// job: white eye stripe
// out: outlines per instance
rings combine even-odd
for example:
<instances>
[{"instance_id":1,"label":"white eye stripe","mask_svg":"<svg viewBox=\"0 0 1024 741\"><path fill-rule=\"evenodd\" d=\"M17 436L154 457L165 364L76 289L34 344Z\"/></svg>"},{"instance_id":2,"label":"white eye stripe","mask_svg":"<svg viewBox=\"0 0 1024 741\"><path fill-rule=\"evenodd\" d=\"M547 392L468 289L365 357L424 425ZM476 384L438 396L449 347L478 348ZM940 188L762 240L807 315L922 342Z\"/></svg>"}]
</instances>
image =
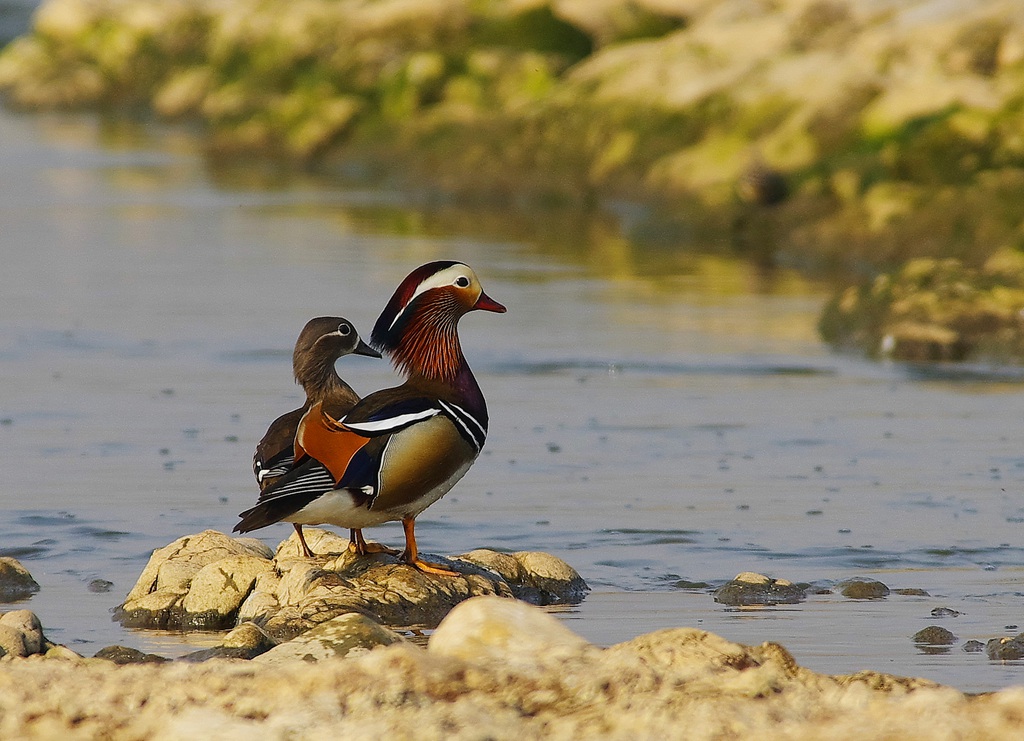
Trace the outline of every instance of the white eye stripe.
<instances>
[{"instance_id":1,"label":"white eye stripe","mask_svg":"<svg viewBox=\"0 0 1024 741\"><path fill-rule=\"evenodd\" d=\"M434 274L420 283L401 311L398 312L389 326L389 330L394 327L405 311L419 295L431 289L454 285L459 278L467 278L474 273L469 267L461 263L457 263Z\"/></svg>"}]
</instances>

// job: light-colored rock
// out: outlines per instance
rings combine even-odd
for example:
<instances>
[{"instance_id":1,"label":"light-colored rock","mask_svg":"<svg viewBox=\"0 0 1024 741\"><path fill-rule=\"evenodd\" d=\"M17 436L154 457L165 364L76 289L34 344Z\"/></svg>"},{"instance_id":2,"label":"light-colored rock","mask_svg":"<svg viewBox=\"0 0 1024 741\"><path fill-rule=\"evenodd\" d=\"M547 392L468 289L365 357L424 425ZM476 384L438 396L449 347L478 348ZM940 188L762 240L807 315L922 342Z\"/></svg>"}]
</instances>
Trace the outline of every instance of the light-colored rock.
<instances>
[{"instance_id":1,"label":"light-colored rock","mask_svg":"<svg viewBox=\"0 0 1024 741\"><path fill-rule=\"evenodd\" d=\"M41 624L37 616L31 610L18 610L5 613L0 618L0 626L8 627L17 631L21 634L25 655L41 653L44 649L45 641Z\"/></svg>"},{"instance_id":2,"label":"light-colored rock","mask_svg":"<svg viewBox=\"0 0 1024 741\"><path fill-rule=\"evenodd\" d=\"M589 644L551 616L525 603L493 597L478 597L455 607L430 638L428 652L469 661L496 662L513 669L533 668L538 660L559 662L585 651Z\"/></svg>"},{"instance_id":3,"label":"light-colored rock","mask_svg":"<svg viewBox=\"0 0 1024 741\"><path fill-rule=\"evenodd\" d=\"M244 554L227 557L206 565L191 579L188 591L181 604L186 613L202 627L227 627L232 624L242 602L248 597L259 575L273 570L272 561L251 555Z\"/></svg>"},{"instance_id":4,"label":"light-colored rock","mask_svg":"<svg viewBox=\"0 0 1024 741\"><path fill-rule=\"evenodd\" d=\"M295 533L281 543L272 559L265 557L269 550L211 531L180 539L166 548L158 549L118 612L118 618L128 626L182 629L222 629L252 620L277 641L287 641L320 624L345 613L362 613L385 625L435 627L452 607L474 596L495 595L543 604L580 602L589 588L577 572L562 560L548 554L527 552L510 555L481 550L453 560L424 555L429 559L445 563L460 574L454 577L425 574L384 553L359 557L349 547L349 540L319 528L304 528L305 537L316 555L313 559L302 557Z\"/></svg>"},{"instance_id":5,"label":"light-colored rock","mask_svg":"<svg viewBox=\"0 0 1024 741\"><path fill-rule=\"evenodd\" d=\"M751 572L744 572L737 575L734 579L715 590L714 597L716 602L733 606L792 604L802 601L806 595L805 590L786 579L774 579L764 575Z\"/></svg>"},{"instance_id":6,"label":"light-colored rock","mask_svg":"<svg viewBox=\"0 0 1024 741\"><path fill-rule=\"evenodd\" d=\"M17 559L9 557L0 557L0 602L13 602L29 598L40 589L39 585Z\"/></svg>"},{"instance_id":7,"label":"light-colored rock","mask_svg":"<svg viewBox=\"0 0 1024 741\"><path fill-rule=\"evenodd\" d=\"M327 659L359 655L377 646L390 645L404 640L400 635L357 613L345 613L320 624L292 640L280 644L252 660L259 663L277 664L295 661L315 662Z\"/></svg>"},{"instance_id":8,"label":"light-colored rock","mask_svg":"<svg viewBox=\"0 0 1024 741\"><path fill-rule=\"evenodd\" d=\"M24 657L30 654L25 645L24 636L18 629L11 626L4 625L0 625L0 656L11 657Z\"/></svg>"},{"instance_id":9,"label":"light-colored rock","mask_svg":"<svg viewBox=\"0 0 1024 741\"><path fill-rule=\"evenodd\" d=\"M275 641L255 623L249 622L243 622L227 634L222 641L221 645L227 648L236 648L267 651L276 645Z\"/></svg>"},{"instance_id":10,"label":"light-colored rock","mask_svg":"<svg viewBox=\"0 0 1024 741\"><path fill-rule=\"evenodd\" d=\"M116 612L116 617L126 626L184 629L221 629L233 623L238 608L251 590L258 574L271 569L272 552L261 542L252 538L233 538L213 530L208 530L198 534L185 536L154 552L139 579Z\"/></svg>"},{"instance_id":11,"label":"light-colored rock","mask_svg":"<svg viewBox=\"0 0 1024 741\"><path fill-rule=\"evenodd\" d=\"M449 644L423 650L404 641L340 660L327 658L312 666L300 660L266 664L260 661L144 664L116 667L107 662L7 661L0 663L0 738L145 738L160 741L185 738L288 738L501 739L675 739L805 739L1015 741L1024 735L1024 688L973 697L930 682L869 672L833 677L801 668L780 645L743 646L692 628L666 629L602 650L567 632L551 615L513 601L484 598L461 605L437 631ZM507 621L500 632L474 628ZM468 629L471 635L461 642L456 633Z\"/></svg>"},{"instance_id":12,"label":"light-colored rock","mask_svg":"<svg viewBox=\"0 0 1024 741\"><path fill-rule=\"evenodd\" d=\"M538 604L576 603L584 598L589 588L578 572L563 560L544 552L524 552L513 554L522 567L524 577L523 582L536 590L536 598L526 600ZM517 594L520 599L526 598Z\"/></svg>"}]
</instances>

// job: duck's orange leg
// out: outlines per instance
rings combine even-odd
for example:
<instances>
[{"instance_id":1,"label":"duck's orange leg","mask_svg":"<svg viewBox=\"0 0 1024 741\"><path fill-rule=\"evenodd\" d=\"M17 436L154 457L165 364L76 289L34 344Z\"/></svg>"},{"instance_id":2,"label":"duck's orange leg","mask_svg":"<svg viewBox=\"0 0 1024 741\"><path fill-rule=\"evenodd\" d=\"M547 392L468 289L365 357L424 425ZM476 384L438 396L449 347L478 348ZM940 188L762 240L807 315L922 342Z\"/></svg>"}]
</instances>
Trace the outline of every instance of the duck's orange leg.
<instances>
[{"instance_id":1,"label":"duck's orange leg","mask_svg":"<svg viewBox=\"0 0 1024 741\"><path fill-rule=\"evenodd\" d=\"M387 547L379 543L368 543L363 537L361 529L352 528L350 531L350 549L354 550L356 554L361 556L376 553L384 553L395 556L399 555L399 551Z\"/></svg>"},{"instance_id":2,"label":"duck's orange leg","mask_svg":"<svg viewBox=\"0 0 1024 741\"><path fill-rule=\"evenodd\" d=\"M406 543L406 547L399 559L424 573L445 576L460 576L459 573L445 568L441 565L420 560L414 532L414 518L408 517L402 520Z\"/></svg>"}]
</instances>

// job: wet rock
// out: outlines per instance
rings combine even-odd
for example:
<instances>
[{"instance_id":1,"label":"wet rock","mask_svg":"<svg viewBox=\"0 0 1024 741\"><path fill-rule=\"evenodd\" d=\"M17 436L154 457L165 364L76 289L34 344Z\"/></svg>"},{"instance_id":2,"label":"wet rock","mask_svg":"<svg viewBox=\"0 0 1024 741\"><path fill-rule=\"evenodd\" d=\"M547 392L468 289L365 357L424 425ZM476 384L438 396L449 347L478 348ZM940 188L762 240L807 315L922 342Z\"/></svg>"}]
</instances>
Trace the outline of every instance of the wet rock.
<instances>
[{"instance_id":1,"label":"wet rock","mask_svg":"<svg viewBox=\"0 0 1024 741\"><path fill-rule=\"evenodd\" d=\"M889 588L881 582L876 580L864 578L854 578L842 582L838 585L841 594L850 599L861 599L865 600L874 599L881 599L887 597L890 593Z\"/></svg>"},{"instance_id":2,"label":"wet rock","mask_svg":"<svg viewBox=\"0 0 1024 741\"><path fill-rule=\"evenodd\" d=\"M780 604L794 604L803 600L806 595L805 589L784 579L773 579L763 575L745 571L714 592L714 600L719 603L734 606L769 605Z\"/></svg>"},{"instance_id":3,"label":"wet rock","mask_svg":"<svg viewBox=\"0 0 1024 741\"><path fill-rule=\"evenodd\" d=\"M87 584L87 590L93 593L105 593L110 592L113 587L113 582L103 579L93 579Z\"/></svg>"},{"instance_id":4,"label":"wet rock","mask_svg":"<svg viewBox=\"0 0 1024 741\"><path fill-rule=\"evenodd\" d=\"M953 609L944 607L936 607L931 612L931 616L936 618L957 617L963 614Z\"/></svg>"},{"instance_id":5,"label":"wet rock","mask_svg":"<svg viewBox=\"0 0 1024 741\"><path fill-rule=\"evenodd\" d=\"M939 626L929 626L914 634L912 639L915 643L939 646L947 646L956 642L957 638L951 631Z\"/></svg>"},{"instance_id":6,"label":"wet rock","mask_svg":"<svg viewBox=\"0 0 1024 741\"><path fill-rule=\"evenodd\" d=\"M305 528L305 536L316 557L312 559L303 558L295 534L281 543L276 553L251 547L250 539L234 539L213 531L185 537L157 551L116 615L125 625L193 629L221 629L250 620L276 642L285 642L344 613L360 613L383 625L434 627L457 604L471 597L490 594L518 598L538 604L571 603L581 601L589 588L576 571L555 556L532 552L505 554L481 550L450 559L423 553L425 557L460 573L456 578L425 574L398 562L398 558L384 554L360 557L350 550L348 540L323 529Z\"/></svg>"},{"instance_id":7,"label":"wet rock","mask_svg":"<svg viewBox=\"0 0 1024 741\"><path fill-rule=\"evenodd\" d=\"M244 660L251 660L262 652L249 648L237 647L217 646L205 649L202 649L180 656L178 660L189 663L200 663L215 659Z\"/></svg>"},{"instance_id":8,"label":"wet rock","mask_svg":"<svg viewBox=\"0 0 1024 741\"><path fill-rule=\"evenodd\" d=\"M455 558L459 561L476 564L496 573L506 581L515 597L535 605L574 604L582 601L589 591L589 587L579 574L563 560L543 552L520 552L504 554L484 549L479 549Z\"/></svg>"},{"instance_id":9,"label":"wet rock","mask_svg":"<svg viewBox=\"0 0 1024 741\"><path fill-rule=\"evenodd\" d=\"M115 618L128 627L176 629L221 629L233 623L239 607L254 585L258 572L272 569L270 549L253 538L232 538L211 529L195 535L186 536L154 552L138 581L115 612Z\"/></svg>"},{"instance_id":10,"label":"wet rock","mask_svg":"<svg viewBox=\"0 0 1024 741\"><path fill-rule=\"evenodd\" d=\"M14 602L27 599L40 590L40 586L18 560L10 557L0 557L0 602Z\"/></svg>"},{"instance_id":11,"label":"wet rock","mask_svg":"<svg viewBox=\"0 0 1024 741\"><path fill-rule=\"evenodd\" d=\"M980 641L972 639L965 642L962 647L962 651L970 653L979 653L985 651L985 644Z\"/></svg>"},{"instance_id":12,"label":"wet rock","mask_svg":"<svg viewBox=\"0 0 1024 741\"><path fill-rule=\"evenodd\" d=\"M1024 658L1024 634L1013 637L992 638L986 643L985 650L988 658L994 660L1016 660Z\"/></svg>"},{"instance_id":13,"label":"wet rock","mask_svg":"<svg viewBox=\"0 0 1024 741\"><path fill-rule=\"evenodd\" d=\"M166 658L152 653L145 653L140 650L120 645L113 645L101 649L94 654L94 658L106 660L118 665L138 664L147 663L162 663L170 660Z\"/></svg>"},{"instance_id":14,"label":"wet rock","mask_svg":"<svg viewBox=\"0 0 1024 741\"><path fill-rule=\"evenodd\" d=\"M297 637L278 645L254 660L260 663L277 664L296 660L315 662L325 659L359 655L379 646L384 646L404 641L401 636L358 613L345 613L324 622Z\"/></svg>"},{"instance_id":15,"label":"wet rock","mask_svg":"<svg viewBox=\"0 0 1024 741\"><path fill-rule=\"evenodd\" d=\"M254 656L264 653L278 644L264 631L254 623L245 621L229 632L222 641L222 646L229 648L239 648L252 651Z\"/></svg>"},{"instance_id":16,"label":"wet rock","mask_svg":"<svg viewBox=\"0 0 1024 741\"><path fill-rule=\"evenodd\" d=\"M709 583L701 581L692 581L683 579L674 582L673 586L678 589L697 590L704 590L709 589L711 585Z\"/></svg>"}]
</instances>

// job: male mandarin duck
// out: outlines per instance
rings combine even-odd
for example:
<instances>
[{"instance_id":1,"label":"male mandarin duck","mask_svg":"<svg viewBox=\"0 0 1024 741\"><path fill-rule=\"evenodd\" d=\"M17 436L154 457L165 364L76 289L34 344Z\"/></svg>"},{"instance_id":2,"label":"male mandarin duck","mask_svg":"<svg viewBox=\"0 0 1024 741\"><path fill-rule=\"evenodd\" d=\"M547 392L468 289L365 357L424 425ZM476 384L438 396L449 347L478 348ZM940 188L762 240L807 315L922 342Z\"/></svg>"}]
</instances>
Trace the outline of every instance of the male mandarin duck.
<instances>
[{"instance_id":1,"label":"male mandarin duck","mask_svg":"<svg viewBox=\"0 0 1024 741\"><path fill-rule=\"evenodd\" d=\"M344 318L327 316L311 319L300 333L293 352L293 371L295 379L305 390L306 400L303 406L275 419L257 446L253 459L253 470L260 488L264 491L294 466L294 442L300 420L311 405L328 401L334 408L351 409L359 400L359 396L336 372L335 363L340 357L351 354L380 358L381 354L363 341L351 323ZM304 538L301 524L294 523L304 553L308 558L313 555ZM352 536L353 542L363 543L361 534L354 530Z\"/></svg>"},{"instance_id":2,"label":"male mandarin duck","mask_svg":"<svg viewBox=\"0 0 1024 741\"><path fill-rule=\"evenodd\" d=\"M475 309L503 313L506 307L486 296L473 269L459 262L439 261L420 266L402 282L376 322L370 343L390 356L395 366L408 377L403 385L370 394L350 409L339 409L328 400L312 404L301 419L295 439L295 467L265 490L256 506L244 512L234 531L248 532L282 520L300 524L330 524L355 530L397 519L403 523L406 545L400 559L424 572L453 576L451 571L419 559L414 530L415 517L450 490L473 464L485 441L489 417L483 395L461 349L456 325L463 315Z\"/></svg>"}]
</instances>

